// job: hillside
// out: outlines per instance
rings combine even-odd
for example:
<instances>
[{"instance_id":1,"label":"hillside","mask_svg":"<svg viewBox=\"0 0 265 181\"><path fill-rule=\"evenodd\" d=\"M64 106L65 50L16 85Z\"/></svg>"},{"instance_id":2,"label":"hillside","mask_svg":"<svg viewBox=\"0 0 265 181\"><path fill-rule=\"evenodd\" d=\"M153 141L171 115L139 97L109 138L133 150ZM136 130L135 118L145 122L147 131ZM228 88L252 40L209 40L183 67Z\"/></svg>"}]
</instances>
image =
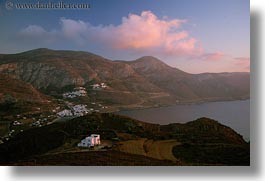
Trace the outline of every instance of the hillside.
<instances>
[{"instance_id":1,"label":"hillside","mask_svg":"<svg viewBox=\"0 0 265 181\"><path fill-rule=\"evenodd\" d=\"M146 123L141 121L109 113L119 110L163 106L186 103L195 103L207 101L232 100L245 99L249 98L249 73L218 73L190 74L176 68L171 67L154 57L148 56L131 61L113 61L91 53L75 51L58 51L46 49L38 49L16 54L0 55L0 165L51 165L55 164L62 165L99 165L103 164L108 165L249 165L249 146L240 135L230 128L208 118L203 118L184 124L178 124L162 125ZM76 148L77 143L86 136L93 133L101 134L103 149L97 150ZM100 155L98 161L90 158L96 155ZM81 160L86 158L87 162Z\"/></svg>"},{"instance_id":2,"label":"hillside","mask_svg":"<svg viewBox=\"0 0 265 181\"><path fill-rule=\"evenodd\" d=\"M33 157L33 158L15 163L9 165L16 166L24 165L29 166L48 166L52 165L61 166L69 165L74 166L89 166L87 165L96 166L152 166L175 166L180 164L169 161L167 160L160 160L147 157L139 155L136 155L112 150L110 151L97 151L85 152L65 153L53 154Z\"/></svg>"},{"instance_id":3,"label":"hillside","mask_svg":"<svg viewBox=\"0 0 265 181\"><path fill-rule=\"evenodd\" d=\"M41 112L50 111L56 105L51 98L41 93L37 90L30 84L17 79L15 79L9 76L4 74L0 74L0 121L5 120L12 119L12 117L17 117L15 116L22 113L25 114L32 114L40 112L41 109L43 111Z\"/></svg>"},{"instance_id":4,"label":"hillside","mask_svg":"<svg viewBox=\"0 0 265 181\"><path fill-rule=\"evenodd\" d=\"M201 101L224 100L229 100L247 98L249 93L249 73L214 73L192 74L187 73L180 70L176 68L170 67L154 57L143 57L137 60L128 63L133 67L136 72L143 76L149 81L155 85L162 88L176 98L180 102L184 101L191 102Z\"/></svg>"},{"instance_id":5,"label":"hillside","mask_svg":"<svg viewBox=\"0 0 265 181\"><path fill-rule=\"evenodd\" d=\"M186 165L194 165L198 164L205 165L249 165L249 145L243 140L242 136L237 133L230 128L220 124L216 121L207 118L203 118L184 124L165 125L165 126L143 122L123 116L107 113L102 114L98 113L88 115L63 122L59 122L38 128L33 128L18 134L10 140L0 145L0 161L1 165L9 164L22 165L33 165L31 164L43 165L56 164L55 159L60 157L59 165L74 164L74 159L83 152L88 161L86 162L79 160L80 165L111 165L115 164L120 165L124 165L125 161L127 165L145 165L143 159L147 160L147 165L166 164L155 160L168 161L167 165L177 164ZM98 162L95 160L91 161L90 156L97 153L93 151L78 149L76 145L85 136L93 133L97 133L101 135L102 143L107 143L112 145L110 149L105 150L106 153L98 154ZM107 154L118 154L122 155L120 164L119 159L112 163L102 163L101 161L106 159ZM207 151L208 155L203 155L197 158L194 158L197 153L195 149ZM129 158L135 158L135 162L126 162ZM216 152L220 153L215 159L211 159ZM125 155L127 154L134 154L131 156ZM140 155L141 157L133 156Z\"/></svg>"},{"instance_id":6,"label":"hillside","mask_svg":"<svg viewBox=\"0 0 265 181\"><path fill-rule=\"evenodd\" d=\"M7 140L20 132L35 126L46 125L57 117L55 111L54 113L55 108L59 105L58 101L49 96L45 95L35 88L30 84L14 78L8 75L0 73L0 144L2 140Z\"/></svg>"},{"instance_id":7,"label":"hillside","mask_svg":"<svg viewBox=\"0 0 265 181\"><path fill-rule=\"evenodd\" d=\"M0 73L5 74L30 84L43 93L57 97L61 95L64 91L69 91L72 87L82 86L89 90L88 98L90 101L99 102L109 106L115 107L115 109L124 108L128 109L133 108L150 107L167 105L171 105L177 103L189 103L209 101L246 99L249 98L250 83L249 82L250 78L249 73L220 73L190 74L169 66L154 57L148 56L132 61L112 61L97 55L88 52L68 51L58 51L47 49L37 49L26 52L0 56ZM93 84L105 83L108 88L96 90L92 89Z\"/></svg>"}]
</instances>

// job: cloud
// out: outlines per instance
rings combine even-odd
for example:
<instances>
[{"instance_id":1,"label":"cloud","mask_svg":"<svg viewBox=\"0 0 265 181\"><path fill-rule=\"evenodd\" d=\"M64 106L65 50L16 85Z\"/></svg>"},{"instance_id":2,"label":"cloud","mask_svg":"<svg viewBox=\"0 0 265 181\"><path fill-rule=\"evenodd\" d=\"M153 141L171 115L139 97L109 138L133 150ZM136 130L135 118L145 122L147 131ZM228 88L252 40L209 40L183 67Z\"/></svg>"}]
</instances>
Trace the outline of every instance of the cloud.
<instances>
[{"instance_id":1,"label":"cloud","mask_svg":"<svg viewBox=\"0 0 265 181\"><path fill-rule=\"evenodd\" d=\"M238 67L244 71L250 71L250 58L248 57L236 57L234 58L235 64L235 66Z\"/></svg>"},{"instance_id":2,"label":"cloud","mask_svg":"<svg viewBox=\"0 0 265 181\"><path fill-rule=\"evenodd\" d=\"M176 19L172 20L161 20L156 17L156 15L149 11L145 11L140 14L142 15L131 14L127 17L122 17L122 24L118 26L114 27L113 26L107 27L103 27L104 30L103 33L111 32L113 38L113 34L115 38L108 39L112 45L117 48L124 49L128 48L139 49L163 48L166 50L175 47L179 46L180 49L184 40L188 41L190 39L188 33L184 31L179 31L180 25L186 21L184 20L180 20Z\"/></svg>"},{"instance_id":3,"label":"cloud","mask_svg":"<svg viewBox=\"0 0 265 181\"><path fill-rule=\"evenodd\" d=\"M44 33L46 33L46 31L40 26L34 25L30 25L26 28L21 30L21 33L25 35L40 35Z\"/></svg>"},{"instance_id":4,"label":"cloud","mask_svg":"<svg viewBox=\"0 0 265 181\"><path fill-rule=\"evenodd\" d=\"M202 53L203 49L198 43L198 40L190 35L188 31L182 29L182 25L187 22L187 20L175 19L169 19L166 17L159 19L155 14L150 11L143 11L140 15L134 14L130 14L126 17L122 18L121 24L117 25L104 25L94 26L89 23L79 20L75 20L63 18L60 19L60 29L55 31L48 31L37 25L31 25L20 31L18 35L24 39L30 40L35 39L40 42L42 41L47 42L62 41L60 42L68 41L73 42L80 46L89 46L92 42L95 46L104 47L113 50L125 50L132 51L136 53L143 52L146 54L156 54L164 56L194 56Z\"/></svg>"},{"instance_id":5,"label":"cloud","mask_svg":"<svg viewBox=\"0 0 265 181\"><path fill-rule=\"evenodd\" d=\"M54 31L49 31L51 32L46 31L43 27L36 25L29 25L29 26L23 29L17 34L16 39L17 37L19 41L22 41L28 43L32 43L36 42L41 43L50 43L55 42L58 36L58 32Z\"/></svg>"},{"instance_id":6,"label":"cloud","mask_svg":"<svg viewBox=\"0 0 265 181\"><path fill-rule=\"evenodd\" d=\"M213 61L222 60L220 59L224 58L225 54L221 52L216 52L214 53L206 53L202 54L199 58L200 60Z\"/></svg>"},{"instance_id":7,"label":"cloud","mask_svg":"<svg viewBox=\"0 0 265 181\"><path fill-rule=\"evenodd\" d=\"M60 21L61 26L61 30L60 30L63 36L67 39L75 42L79 44L80 45L85 45L87 42L88 44L89 30L89 24L86 23L80 20L78 21L73 20L64 18L61 18Z\"/></svg>"},{"instance_id":8,"label":"cloud","mask_svg":"<svg viewBox=\"0 0 265 181\"><path fill-rule=\"evenodd\" d=\"M248 57L236 57L233 59L240 62L238 63L242 62L240 63L245 62L250 62L250 58Z\"/></svg>"}]
</instances>

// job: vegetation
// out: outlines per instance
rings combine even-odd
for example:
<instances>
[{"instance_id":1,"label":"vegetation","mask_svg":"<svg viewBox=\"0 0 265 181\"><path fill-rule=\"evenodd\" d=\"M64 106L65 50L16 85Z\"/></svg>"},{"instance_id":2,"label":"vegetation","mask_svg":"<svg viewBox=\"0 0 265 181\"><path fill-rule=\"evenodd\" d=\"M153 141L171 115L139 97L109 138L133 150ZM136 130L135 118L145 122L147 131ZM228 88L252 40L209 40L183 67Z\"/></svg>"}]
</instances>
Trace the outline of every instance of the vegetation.
<instances>
[{"instance_id":1,"label":"vegetation","mask_svg":"<svg viewBox=\"0 0 265 181\"><path fill-rule=\"evenodd\" d=\"M94 113L89 115L72 119L64 122L57 122L43 127L30 129L20 133L6 143L0 145L0 164L20 164L18 163L32 164L31 159L35 159L34 163L41 164L78 164L82 165L86 163L80 159L75 163L73 163L73 159L77 157L74 153L67 153L66 150L70 148L76 148L77 143L86 136L95 133L101 134L101 140L109 140L113 142L112 151L104 151L117 156L118 153L122 155L129 154L133 154L132 158L139 159L129 164L127 155L124 159L121 157L121 165L126 163L129 165L143 165L142 158L146 160L146 164L155 165L155 163L164 163L155 161L151 163L149 157L158 160L168 160L166 164L180 164L203 165L207 164L218 165L248 165L249 161L249 145L243 140L242 136L238 134L231 129L213 120L206 118L202 118L195 121L184 124L176 124L168 126L164 126L142 122L134 119L109 113ZM87 158L86 165L100 165L102 160L111 159L106 157L109 153L100 153L95 161L90 161L94 158ZM56 152L61 160L56 163L52 161ZM118 161L113 163L105 163L102 165L112 165L119 164ZM84 153L85 158L97 153ZM81 154L75 150L77 155ZM65 162L63 161L65 155Z\"/></svg>"},{"instance_id":2,"label":"vegetation","mask_svg":"<svg viewBox=\"0 0 265 181\"><path fill-rule=\"evenodd\" d=\"M250 165L250 148L248 144L242 145L219 144L218 144L187 144L187 143L173 147L173 153L175 157L180 158L181 161L187 163L187 164L204 165L242 165L240 166L247 165L245 166Z\"/></svg>"},{"instance_id":3,"label":"vegetation","mask_svg":"<svg viewBox=\"0 0 265 181\"><path fill-rule=\"evenodd\" d=\"M178 163L174 163L170 161L164 160L159 160L139 155L130 154L112 150L106 152L103 151L85 152L68 153L52 154L35 157L30 158L32 159L24 160L14 163L9 163L9 165L22 165L33 166L40 165L38 166L53 165L58 165L65 166L63 165L72 166L88 166L86 165L95 166L103 166L101 165L110 166L170 166L179 165Z\"/></svg>"},{"instance_id":4,"label":"vegetation","mask_svg":"<svg viewBox=\"0 0 265 181\"><path fill-rule=\"evenodd\" d=\"M17 101L13 96L9 94L5 94L2 99L0 103L0 110L4 111L8 111L10 109L14 108L16 103L17 103Z\"/></svg>"},{"instance_id":5,"label":"vegetation","mask_svg":"<svg viewBox=\"0 0 265 181\"><path fill-rule=\"evenodd\" d=\"M7 121L0 120L0 137L3 137L7 135L9 131L10 123L11 122Z\"/></svg>"}]
</instances>

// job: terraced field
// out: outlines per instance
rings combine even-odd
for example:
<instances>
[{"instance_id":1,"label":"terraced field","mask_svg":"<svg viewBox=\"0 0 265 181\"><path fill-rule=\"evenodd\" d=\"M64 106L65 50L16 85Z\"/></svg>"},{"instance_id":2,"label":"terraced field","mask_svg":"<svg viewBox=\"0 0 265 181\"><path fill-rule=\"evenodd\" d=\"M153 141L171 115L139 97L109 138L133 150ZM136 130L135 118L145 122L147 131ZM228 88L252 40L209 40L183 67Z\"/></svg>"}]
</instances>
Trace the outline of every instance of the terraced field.
<instances>
[{"instance_id":1,"label":"terraced field","mask_svg":"<svg viewBox=\"0 0 265 181\"><path fill-rule=\"evenodd\" d=\"M170 160L175 162L179 161L175 157L172 152L173 147L181 144L175 140L162 140L158 141L150 140L144 138L142 139L125 141L119 142L119 143L118 147L119 151L132 154L141 155L161 160Z\"/></svg>"}]
</instances>

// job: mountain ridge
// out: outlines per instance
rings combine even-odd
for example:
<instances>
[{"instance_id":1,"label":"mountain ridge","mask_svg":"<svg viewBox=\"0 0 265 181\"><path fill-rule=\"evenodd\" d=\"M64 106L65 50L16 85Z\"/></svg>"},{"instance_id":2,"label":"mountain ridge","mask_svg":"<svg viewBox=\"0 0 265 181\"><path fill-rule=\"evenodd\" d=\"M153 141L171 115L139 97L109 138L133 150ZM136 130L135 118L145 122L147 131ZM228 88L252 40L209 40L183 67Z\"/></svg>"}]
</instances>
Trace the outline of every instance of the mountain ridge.
<instances>
[{"instance_id":1,"label":"mountain ridge","mask_svg":"<svg viewBox=\"0 0 265 181\"><path fill-rule=\"evenodd\" d=\"M174 69L179 69L175 67L172 67L161 60L153 56L149 55L143 56L134 60L112 60L96 54L89 52L85 51L67 50L55 50L47 48L36 48L38 49L34 49L17 53L5 54L0 54L1 58L0 64L3 63L9 63L2 60L4 57L2 56L7 56L24 55L30 53L68 53L73 54L79 53L85 55L89 55L97 57L99 57L106 60L110 60L114 62L115 62L134 63L143 61L151 63L154 62L158 62ZM208 72L196 73L192 73L184 72L186 73L194 75L207 74L214 74L233 73L245 73L250 74L250 72ZM183 72L185 71L180 70Z\"/></svg>"}]
</instances>

